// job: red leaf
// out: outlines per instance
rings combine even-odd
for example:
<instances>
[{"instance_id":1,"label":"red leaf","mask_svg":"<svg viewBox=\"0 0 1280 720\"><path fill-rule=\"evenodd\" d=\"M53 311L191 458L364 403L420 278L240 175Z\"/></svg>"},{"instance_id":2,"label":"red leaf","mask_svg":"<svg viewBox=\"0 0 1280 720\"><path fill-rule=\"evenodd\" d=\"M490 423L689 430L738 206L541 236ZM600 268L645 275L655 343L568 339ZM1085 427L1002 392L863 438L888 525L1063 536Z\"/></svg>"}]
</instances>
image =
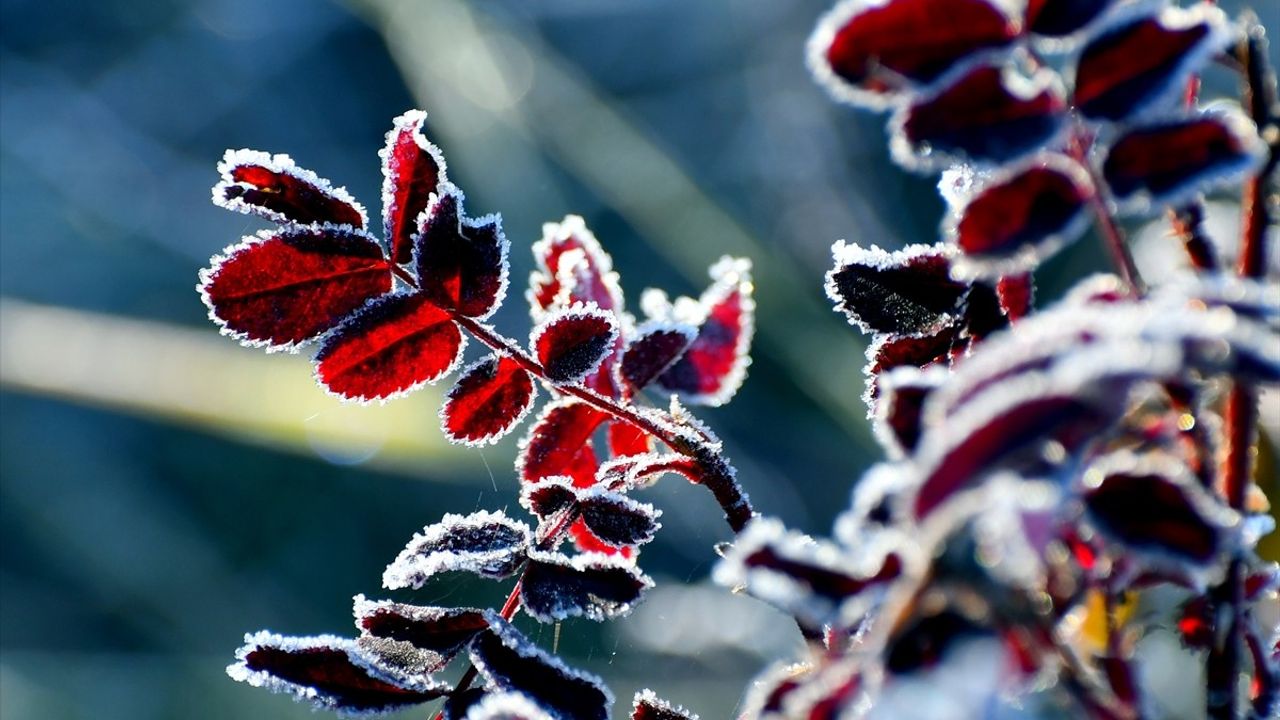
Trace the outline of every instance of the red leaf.
<instances>
[{"instance_id":1,"label":"red leaf","mask_svg":"<svg viewBox=\"0 0 1280 720\"><path fill-rule=\"evenodd\" d=\"M828 297L836 303L835 309L845 313L851 323L866 333L888 333L907 336L929 336L958 323L968 285L951 279L949 249L937 246L913 245L898 251L887 252L875 246L869 249L839 241L833 247L835 266L827 275L826 290Z\"/></svg>"},{"instance_id":2,"label":"red leaf","mask_svg":"<svg viewBox=\"0 0 1280 720\"><path fill-rule=\"evenodd\" d=\"M531 551L521 584L521 605L528 614L541 622L554 622L577 616L599 621L625 615L641 597L642 591L652 586L652 581L626 560L595 554L583 554L571 559L560 553Z\"/></svg>"},{"instance_id":3,"label":"red leaf","mask_svg":"<svg viewBox=\"0 0 1280 720\"><path fill-rule=\"evenodd\" d=\"M1029 270L1077 238L1088 226L1086 209L1095 192L1087 171L1074 161L1059 155L1041 155L1028 164L996 177L950 217L944 230L963 253L955 262L955 273L962 278L996 278Z\"/></svg>"},{"instance_id":4,"label":"red leaf","mask_svg":"<svg viewBox=\"0 0 1280 720\"><path fill-rule=\"evenodd\" d=\"M603 310L621 312L623 308L623 296L609 256L579 216L569 215L561 223L548 223L543 226L543 238L533 245L536 268L530 275L530 287L527 294L535 320L540 319L544 312L568 307L577 302L593 302Z\"/></svg>"},{"instance_id":5,"label":"red leaf","mask_svg":"<svg viewBox=\"0 0 1280 720\"><path fill-rule=\"evenodd\" d=\"M592 305L577 304L551 314L531 332L530 345L549 380L560 383L577 382L596 369L612 349L618 336L618 327L613 315Z\"/></svg>"},{"instance_id":6,"label":"red leaf","mask_svg":"<svg viewBox=\"0 0 1280 720\"><path fill-rule=\"evenodd\" d=\"M862 0L845 0L821 20L809 42L810 66L837 99L874 107L884 106L888 95L918 85L932 82L976 52L1010 45L1018 34L1017 23L991 2L984 0L893 0L882 3L869 3Z\"/></svg>"},{"instance_id":7,"label":"red leaf","mask_svg":"<svg viewBox=\"0 0 1280 720\"><path fill-rule=\"evenodd\" d=\"M394 119L392 129L387 133L385 147L378 153L382 161L383 181L383 222L384 234L392 259L399 264L410 263L413 255L412 237L416 231L419 216L427 209L431 195L438 192L439 185L446 181L446 166L441 150L426 139L422 132L427 113L419 110L412 110Z\"/></svg>"},{"instance_id":8,"label":"red leaf","mask_svg":"<svg viewBox=\"0 0 1280 720\"><path fill-rule=\"evenodd\" d=\"M517 472L522 482L534 482L557 475L572 475L570 471L580 453L589 448L590 439L599 425L608 417L604 413L580 401L570 399L548 404L522 441L517 463Z\"/></svg>"},{"instance_id":9,"label":"red leaf","mask_svg":"<svg viewBox=\"0 0 1280 720\"><path fill-rule=\"evenodd\" d=\"M642 389L677 362L697 337L697 328L683 324L672 324L660 322L649 322L640 326L622 354L620 369L621 377L634 389Z\"/></svg>"},{"instance_id":10,"label":"red leaf","mask_svg":"<svg viewBox=\"0 0 1280 720\"><path fill-rule=\"evenodd\" d=\"M754 313L755 307L749 261L724 257L709 270L713 283L702 295L697 304L696 317L678 318L698 327L698 336L681 357L659 376L658 382L664 389L678 394L685 403L717 406L728 402L742 385L750 359L749 352L754 329Z\"/></svg>"},{"instance_id":11,"label":"red leaf","mask_svg":"<svg viewBox=\"0 0 1280 720\"><path fill-rule=\"evenodd\" d=\"M351 640L329 636L286 638L266 631L245 637L246 644L237 651L237 663L228 667L227 672L233 679L276 692L289 693L320 708L353 714L383 712L425 702L446 695L451 689L450 685L385 664L376 655L365 650Z\"/></svg>"},{"instance_id":12,"label":"red leaf","mask_svg":"<svg viewBox=\"0 0 1280 720\"><path fill-rule=\"evenodd\" d=\"M1006 65L989 63L976 66L933 95L919 99L897 111L889 123L893 136L891 147L895 161L907 168L919 170L936 170L963 161L998 164L1009 162L1052 142L1065 125L1067 107L1057 76L1049 70L1041 70L1027 78Z\"/></svg>"},{"instance_id":13,"label":"red leaf","mask_svg":"<svg viewBox=\"0 0 1280 720\"><path fill-rule=\"evenodd\" d=\"M483 611L475 608L452 608L419 606L387 601L369 601L361 594L355 598L354 611L357 629L372 636L410 643L417 648L447 656L457 651L477 634L488 627Z\"/></svg>"},{"instance_id":14,"label":"red leaf","mask_svg":"<svg viewBox=\"0 0 1280 720\"><path fill-rule=\"evenodd\" d=\"M615 457L644 454L652 451L653 445L653 439L648 433L628 423L616 421L608 423L607 430L607 436L610 452Z\"/></svg>"},{"instance_id":15,"label":"red leaf","mask_svg":"<svg viewBox=\"0 0 1280 720\"><path fill-rule=\"evenodd\" d=\"M1178 203L1218 184L1232 182L1253 171L1264 155L1264 146L1253 124L1237 111L1220 110L1182 119L1168 120L1131 130L1117 139L1107 152L1103 165L1103 175L1115 199L1124 209L1145 213L1165 205Z\"/></svg>"},{"instance_id":16,"label":"red leaf","mask_svg":"<svg viewBox=\"0 0 1280 720\"><path fill-rule=\"evenodd\" d=\"M1064 37L1082 29L1099 16L1113 4L1115 0L1028 0L1025 15L1025 27L1032 33L1047 37Z\"/></svg>"},{"instance_id":17,"label":"red leaf","mask_svg":"<svg viewBox=\"0 0 1280 720\"><path fill-rule=\"evenodd\" d=\"M884 373L897 367L909 366L919 368L924 368L947 359L957 341L958 328L946 328L936 334L917 338L888 335L880 335L867 349L866 354L868 362L863 371L867 378L867 386L863 398L872 414L876 412L875 403L879 395L878 379Z\"/></svg>"},{"instance_id":18,"label":"red leaf","mask_svg":"<svg viewBox=\"0 0 1280 720\"><path fill-rule=\"evenodd\" d=\"M324 227L294 227L246 238L214 258L211 267L201 272L199 289L213 319L225 332L247 345L265 346L271 349L291 349L329 330L368 300L391 289L390 267L376 241L365 233L348 228L330 226Z\"/></svg>"},{"instance_id":19,"label":"red leaf","mask_svg":"<svg viewBox=\"0 0 1280 720\"><path fill-rule=\"evenodd\" d=\"M385 399L406 393L439 379L451 371L461 358L464 338L446 311L432 304L420 293L388 295L373 302L351 317L326 338L316 357L316 378L328 390L344 398L359 400Z\"/></svg>"},{"instance_id":20,"label":"red leaf","mask_svg":"<svg viewBox=\"0 0 1280 720\"><path fill-rule=\"evenodd\" d=\"M1156 105L1170 105L1180 97L1188 78L1215 54L1231 42L1232 34L1223 11L1206 4L1200 4L1188 9L1143 4L1116 16L1090 40L1081 53L1074 74L1074 105L1086 117L1117 121Z\"/></svg>"},{"instance_id":21,"label":"red leaf","mask_svg":"<svg viewBox=\"0 0 1280 720\"><path fill-rule=\"evenodd\" d=\"M880 394L873 407L873 429L878 440L886 447L891 457L905 457L913 452L923 431L922 412L924 404L931 393L945 381L946 372L922 372L914 366L899 367L879 379Z\"/></svg>"},{"instance_id":22,"label":"red leaf","mask_svg":"<svg viewBox=\"0 0 1280 720\"><path fill-rule=\"evenodd\" d=\"M540 519L545 519L570 507L579 497L571 477L550 477L534 484L524 485L521 492L520 504Z\"/></svg>"},{"instance_id":23,"label":"red leaf","mask_svg":"<svg viewBox=\"0 0 1280 720\"><path fill-rule=\"evenodd\" d=\"M1015 321L1029 314L1033 308L1034 294L1035 289L1033 276L1029 273L1004 276L997 282L996 291L1000 308L1009 320Z\"/></svg>"},{"instance_id":24,"label":"red leaf","mask_svg":"<svg viewBox=\"0 0 1280 720\"><path fill-rule=\"evenodd\" d=\"M515 427L532 406L536 390L531 376L512 359L491 355L465 369L456 385L449 393L441 413L442 429L451 440L469 445L477 445L495 442Z\"/></svg>"},{"instance_id":25,"label":"red leaf","mask_svg":"<svg viewBox=\"0 0 1280 720\"><path fill-rule=\"evenodd\" d=\"M594 533L587 525L583 519L579 518L572 523L569 530L569 534L580 553L595 553L610 556L615 556L625 559L632 559L636 554L636 549L632 547L611 545Z\"/></svg>"},{"instance_id":26,"label":"red leaf","mask_svg":"<svg viewBox=\"0 0 1280 720\"><path fill-rule=\"evenodd\" d=\"M213 202L217 205L234 211L261 216L278 223L318 224L329 223L363 229L366 224L365 210L342 188L333 188L330 183L307 170L297 167L288 155L270 155L256 150L227 150L218 168L223 179L213 188Z\"/></svg>"},{"instance_id":27,"label":"red leaf","mask_svg":"<svg viewBox=\"0 0 1280 720\"><path fill-rule=\"evenodd\" d=\"M495 215L473 220L463 216L463 198L460 190L448 183L441 183L440 193L421 218L419 233L415 238L418 276L422 291L436 304L471 317L484 318L497 309L506 291L508 268L508 243L500 227L500 219Z\"/></svg>"},{"instance_id":28,"label":"red leaf","mask_svg":"<svg viewBox=\"0 0 1280 720\"><path fill-rule=\"evenodd\" d=\"M633 702L633 708L631 720L698 720L698 716L682 708L661 699L651 690L645 689L635 694Z\"/></svg>"}]
</instances>

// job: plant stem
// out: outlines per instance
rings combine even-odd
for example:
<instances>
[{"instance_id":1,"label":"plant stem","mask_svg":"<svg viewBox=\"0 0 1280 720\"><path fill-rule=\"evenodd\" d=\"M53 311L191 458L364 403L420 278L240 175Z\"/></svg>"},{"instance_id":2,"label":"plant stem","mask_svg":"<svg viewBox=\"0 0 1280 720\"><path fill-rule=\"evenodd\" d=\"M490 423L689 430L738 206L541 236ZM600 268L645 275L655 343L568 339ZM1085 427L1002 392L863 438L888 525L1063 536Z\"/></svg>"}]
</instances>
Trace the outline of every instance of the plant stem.
<instances>
[{"instance_id":1,"label":"plant stem","mask_svg":"<svg viewBox=\"0 0 1280 720\"><path fill-rule=\"evenodd\" d=\"M1078 127L1069 145L1071 154L1086 170L1096 190L1090 201L1103 241L1122 280L1134 296L1145 295L1146 287L1137 269L1122 232L1104 199L1103 190L1106 186L1089 156L1089 148L1093 140L1082 127Z\"/></svg>"}]
</instances>

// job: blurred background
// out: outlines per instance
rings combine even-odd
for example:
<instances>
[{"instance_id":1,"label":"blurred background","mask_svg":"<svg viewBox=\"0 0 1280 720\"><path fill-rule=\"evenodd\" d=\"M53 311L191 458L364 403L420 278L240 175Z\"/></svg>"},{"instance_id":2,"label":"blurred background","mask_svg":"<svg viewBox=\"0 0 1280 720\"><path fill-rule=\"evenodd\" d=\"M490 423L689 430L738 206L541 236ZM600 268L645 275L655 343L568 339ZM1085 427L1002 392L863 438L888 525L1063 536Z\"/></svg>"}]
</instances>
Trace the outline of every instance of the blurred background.
<instances>
[{"instance_id":1,"label":"blurred background","mask_svg":"<svg viewBox=\"0 0 1280 720\"><path fill-rule=\"evenodd\" d=\"M758 333L750 378L731 406L699 413L721 434L757 507L805 531L826 533L859 473L878 456L860 405L864 340L830 309L821 285L836 238L889 247L934 240L943 209L930 178L910 176L888 164L882 118L838 107L810 80L803 63L805 37L830 2L544 0L537 2L246 0L0 0L0 709L5 719L309 717L305 707L228 680L223 671L246 630L351 634L350 596L380 597L380 572L415 531L444 513L514 506L514 439L478 452L451 448L438 432L436 388L383 406L343 407L313 386L306 356L266 355L219 337L193 287L209 256L266 224L210 205L216 163L228 146L280 152L350 190L377 218L381 177L376 153L394 115L421 106L474 215L500 211L513 246L513 288L496 326L519 338L528 330L523 288L541 223L580 213L614 257L632 306L646 286L697 295L709 264L723 254L749 255L757 267ZM730 716L748 678L799 640L763 606L707 584L715 544L728 534L707 494L672 480L651 492L666 526L642 561L659 586L629 619L606 625L568 621L558 642L569 661L606 677L624 706L645 685L710 719ZM1103 267L1097 243L1087 238L1039 273L1041 301L1059 294L1071 278ZM498 604L508 588L462 580L395 597L427 603ZM1152 230L1143 262L1166 263L1168 240ZM524 626L548 643L551 630Z\"/></svg>"}]
</instances>

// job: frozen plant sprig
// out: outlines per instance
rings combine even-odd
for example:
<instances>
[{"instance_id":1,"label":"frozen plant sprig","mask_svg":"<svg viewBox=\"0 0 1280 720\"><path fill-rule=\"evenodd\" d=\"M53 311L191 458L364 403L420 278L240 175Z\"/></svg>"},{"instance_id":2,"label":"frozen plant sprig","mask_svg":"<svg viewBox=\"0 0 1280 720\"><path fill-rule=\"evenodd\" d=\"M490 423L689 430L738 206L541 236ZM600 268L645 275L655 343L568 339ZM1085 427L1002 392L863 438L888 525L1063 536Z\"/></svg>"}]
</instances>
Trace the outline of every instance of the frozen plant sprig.
<instances>
[{"instance_id":1,"label":"frozen plant sprig","mask_svg":"<svg viewBox=\"0 0 1280 720\"><path fill-rule=\"evenodd\" d=\"M1280 571L1254 552L1258 539L1271 530L1267 500L1251 479L1258 385L1280 383L1280 287L1266 269L1275 244L1280 115L1262 27L1248 13L1233 19L1207 1L1181 7L1157 0L845 0L820 21L809 43L810 67L838 101L889 113L891 156L910 171L943 173L943 243L885 250L872 243L837 242L826 288L837 309L872 339L866 365L868 416L888 456L860 481L830 540L813 538L753 512L716 437L684 405L728 402L744 378L754 323L750 263L727 257L711 269L712 285L696 300L646 291L640 321L628 314L619 278L602 246L577 216L545 226L527 293L534 327L527 347L485 323L507 294L509 245L497 216L469 217L417 110L397 118L383 150L383 242L368 233L368 214L350 195L278 154L228 152L214 202L281 224L226 250L200 278L212 319L244 343L292 352L316 342L316 379L334 395L359 402L386 401L457 371L468 336L488 351L461 371L440 415L445 435L469 446L496 441L534 412L539 385L551 394L521 441L515 470L533 526L495 512L449 515L417 534L384 573L384 586L417 588L456 571L515 581L501 609L428 607L356 598L357 639L248 635L230 675L347 714L374 713L444 698L438 718L607 718L614 697L598 678L569 667L525 638L508 622L520 611L543 623L580 615L598 621L627 613L652 583L636 560L659 528L659 510L630 496L671 473L711 489L736 534L714 577L791 614L809 643L807 656L782 660L748 690L741 718L1161 718L1168 686L1146 640L1171 627L1181 639L1184 660L1204 669L1201 704L1212 718L1271 717L1280 707L1280 632L1266 620L1280 614ZM1093 226L1118 274L1083 280L1059 302L1036 309L1032 274L1041 262L1082 238ZM1130 258L1122 217L1166 214L1195 274L1148 283ZM1226 260L1203 226L1202 195L1242 185L1243 220L1238 259ZM1201 104L1197 75L1212 61L1240 70L1246 102ZM695 717L645 691L634 698L632 720ZM636 404L645 389L672 394L669 411ZM464 657L470 666L456 686L434 675Z\"/></svg>"}]
</instances>

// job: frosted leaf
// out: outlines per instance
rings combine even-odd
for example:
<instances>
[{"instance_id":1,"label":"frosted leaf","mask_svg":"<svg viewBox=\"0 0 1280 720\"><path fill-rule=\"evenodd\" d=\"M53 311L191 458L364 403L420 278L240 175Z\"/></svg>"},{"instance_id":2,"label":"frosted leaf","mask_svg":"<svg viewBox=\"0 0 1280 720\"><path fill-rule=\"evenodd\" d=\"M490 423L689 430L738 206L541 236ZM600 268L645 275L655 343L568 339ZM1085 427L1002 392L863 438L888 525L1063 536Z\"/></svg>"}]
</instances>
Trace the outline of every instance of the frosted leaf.
<instances>
[{"instance_id":1,"label":"frosted leaf","mask_svg":"<svg viewBox=\"0 0 1280 720\"><path fill-rule=\"evenodd\" d=\"M616 457L646 454L653 451L655 439L646 431L628 422L617 420L608 422L606 429L607 442L610 453Z\"/></svg>"},{"instance_id":2,"label":"frosted leaf","mask_svg":"<svg viewBox=\"0 0 1280 720\"><path fill-rule=\"evenodd\" d=\"M439 720L465 720L467 712L474 706L490 695L491 687L477 687L473 686L464 691L458 692L448 697L442 705L439 712L440 716Z\"/></svg>"},{"instance_id":3,"label":"frosted leaf","mask_svg":"<svg viewBox=\"0 0 1280 720\"><path fill-rule=\"evenodd\" d=\"M473 446L496 442L516 427L531 410L536 396L536 386L531 375L514 359L494 354L483 358L460 372L458 381L447 395L440 413L441 428L447 438L455 442Z\"/></svg>"},{"instance_id":4,"label":"frosted leaf","mask_svg":"<svg viewBox=\"0 0 1280 720\"><path fill-rule=\"evenodd\" d=\"M794 688L781 695L781 711L778 716L784 718L829 718L860 717L872 703L868 691L870 685L864 672L874 672L863 659L855 656L851 658L835 658L816 667Z\"/></svg>"},{"instance_id":5,"label":"frosted leaf","mask_svg":"<svg viewBox=\"0 0 1280 720\"><path fill-rule=\"evenodd\" d=\"M672 308L670 316L651 318L660 321L688 324L698 328L698 335L681 356L658 377L657 381L660 386L691 404L718 406L728 402L741 386L751 361L749 353L754 332L754 287L750 273L751 265L749 260L724 256L709 269L713 284L696 301L686 298L680 298Z\"/></svg>"},{"instance_id":6,"label":"frosted leaf","mask_svg":"<svg viewBox=\"0 0 1280 720\"><path fill-rule=\"evenodd\" d=\"M542 622L550 623L577 616L599 621L626 615L639 600L643 591L654 584L627 559L596 553L584 553L571 559L561 553L529 551L529 563L522 577L521 590L521 605L530 616Z\"/></svg>"},{"instance_id":7,"label":"frosted leaf","mask_svg":"<svg viewBox=\"0 0 1280 720\"><path fill-rule=\"evenodd\" d=\"M1180 101L1188 79L1215 55L1227 48L1233 40L1234 34L1225 14L1213 5L1199 4L1185 9L1153 3L1134 3L1112 15L1095 30L1075 61L1070 81L1074 89L1072 103L1085 118L1115 122L1171 108ZM1142 57L1142 62L1129 61L1135 57Z\"/></svg>"},{"instance_id":8,"label":"frosted leaf","mask_svg":"<svg viewBox=\"0 0 1280 720\"><path fill-rule=\"evenodd\" d=\"M623 380L636 389L642 389L677 362L697 337L697 328L691 325L659 320L651 320L640 325L626 346L621 358L620 371Z\"/></svg>"},{"instance_id":9,"label":"frosted leaf","mask_svg":"<svg viewBox=\"0 0 1280 720\"><path fill-rule=\"evenodd\" d=\"M743 702L742 720L781 720L786 717L784 708L790 695L800 688L812 675L816 668L811 663L775 663L755 678L746 692Z\"/></svg>"},{"instance_id":10,"label":"frosted leaf","mask_svg":"<svg viewBox=\"0 0 1280 720\"><path fill-rule=\"evenodd\" d=\"M923 369L949 362L952 352L965 341L961 340L962 328L948 327L935 334L921 337L908 337L880 334L866 348L867 362L863 369L866 381L862 399L868 410L868 418L873 420L879 412L880 379L885 373L901 367Z\"/></svg>"},{"instance_id":11,"label":"frosted leaf","mask_svg":"<svg viewBox=\"0 0 1280 720\"><path fill-rule=\"evenodd\" d=\"M984 0L948 0L944 22L937 14L939 9L932 0L898 0L894 2L868 2L864 0L844 0L822 18L808 42L808 64L812 73L837 101L878 110L894 105L911 92L940 81L975 57L992 53L1013 43L1018 35L1018 25L997 3Z\"/></svg>"},{"instance_id":12,"label":"frosted leaf","mask_svg":"<svg viewBox=\"0 0 1280 720\"><path fill-rule=\"evenodd\" d=\"M520 499L520 504L539 518L547 518L571 507L578 500L578 494L571 477L546 477L535 483L522 485Z\"/></svg>"},{"instance_id":13,"label":"frosted leaf","mask_svg":"<svg viewBox=\"0 0 1280 720\"><path fill-rule=\"evenodd\" d=\"M613 314L602 310L597 305L576 303L569 307L549 313L541 323L531 332L529 345L549 380L556 383L576 383L597 369L612 349L619 336L619 329Z\"/></svg>"},{"instance_id":14,"label":"frosted leaf","mask_svg":"<svg viewBox=\"0 0 1280 720\"><path fill-rule=\"evenodd\" d=\"M596 476L598 485L615 489L625 490L649 487L666 474L674 473L683 475L695 482L699 472L694 461L686 455L656 452L615 458L602 464Z\"/></svg>"},{"instance_id":15,"label":"frosted leaf","mask_svg":"<svg viewBox=\"0 0 1280 720\"><path fill-rule=\"evenodd\" d=\"M343 188L337 188L311 171L298 167L288 155L242 149L227 150L217 168L222 179L212 190L213 204L233 211L256 215L281 224L297 223L302 225L323 224L345 225L355 229L364 229L367 224L367 216L363 207Z\"/></svg>"},{"instance_id":16,"label":"frosted leaf","mask_svg":"<svg viewBox=\"0 0 1280 720\"><path fill-rule=\"evenodd\" d=\"M1110 7L1115 4L1117 0L1028 0L1024 18L1027 31L1043 38L1061 39L1077 33L1105 14ZM1061 48L1061 43L1052 45L1056 48Z\"/></svg>"},{"instance_id":17,"label":"frosted leaf","mask_svg":"<svg viewBox=\"0 0 1280 720\"><path fill-rule=\"evenodd\" d=\"M394 119L392 128L386 135L385 146L378 152L382 163L383 182L382 191L384 236L393 262L405 265L413 260L413 236L417 230L419 217L426 211L432 195L438 192L441 184L447 181L445 160L440 149L426 139L422 132L427 115L422 110L411 110Z\"/></svg>"},{"instance_id":18,"label":"frosted leaf","mask_svg":"<svg viewBox=\"0 0 1280 720\"><path fill-rule=\"evenodd\" d=\"M991 171L979 169L967 164L954 164L941 172L937 186L939 193L949 210L953 212L967 204L980 188L988 183L991 175Z\"/></svg>"},{"instance_id":19,"label":"frosted leaf","mask_svg":"<svg viewBox=\"0 0 1280 720\"><path fill-rule=\"evenodd\" d=\"M588 529L600 540L612 546L636 546L650 542L661 525L657 521L662 513L650 504L641 502L599 486L595 486L580 492L578 499L582 519Z\"/></svg>"},{"instance_id":20,"label":"frosted leaf","mask_svg":"<svg viewBox=\"0 0 1280 720\"><path fill-rule=\"evenodd\" d=\"M409 643L417 648L437 653L447 659L463 647L477 633L487 627L483 611L475 608L450 608L412 605L390 601L371 601L358 594L354 599L354 611L356 628L369 635Z\"/></svg>"},{"instance_id":21,"label":"frosted leaf","mask_svg":"<svg viewBox=\"0 0 1280 720\"><path fill-rule=\"evenodd\" d=\"M867 470L854 486L850 507L835 519L834 538L851 552L858 552L878 535L895 526L900 520L898 508L900 497L910 488L910 484L915 478L909 463L878 463Z\"/></svg>"},{"instance_id":22,"label":"frosted leaf","mask_svg":"<svg viewBox=\"0 0 1280 720\"><path fill-rule=\"evenodd\" d=\"M585 672L570 668L557 658L537 647L513 626L496 613L488 611L490 629L477 637L471 644L471 661L493 687L501 691L521 693L560 720L607 720L614 698L598 677Z\"/></svg>"},{"instance_id":23,"label":"frosted leaf","mask_svg":"<svg viewBox=\"0 0 1280 720\"><path fill-rule=\"evenodd\" d=\"M529 528L524 524L509 518L501 512L480 511L466 516L447 514L438 523L428 526L414 537L383 573L383 586L388 589L419 588L433 575L448 571L464 571L495 579L506 577L515 572L524 561L531 535Z\"/></svg>"},{"instance_id":24,"label":"frosted leaf","mask_svg":"<svg viewBox=\"0 0 1280 720\"><path fill-rule=\"evenodd\" d=\"M634 694L631 720L699 720L699 716L686 710L682 707L670 703L660 698L650 689L644 689Z\"/></svg>"},{"instance_id":25,"label":"frosted leaf","mask_svg":"<svg viewBox=\"0 0 1280 720\"><path fill-rule=\"evenodd\" d=\"M924 369L908 365L895 368L879 376L879 396L873 404L872 429L890 459L900 459L913 452L923 431L922 418L924 404L931 393L943 385L950 374L944 369L936 366Z\"/></svg>"},{"instance_id":26,"label":"frosted leaf","mask_svg":"<svg viewBox=\"0 0 1280 720\"><path fill-rule=\"evenodd\" d=\"M536 266L530 277L530 287L527 293L534 321L540 321L547 311L568 307L576 302L593 302L602 309L620 314L625 307L617 273L612 270L612 261L580 216L570 215L559 223L544 224L542 239L532 245Z\"/></svg>"},{"instance_id":27,"label":"frosted leaf","mask_svg":"<svg viewBox=\"0 0 1280 720\"><path fill-rule=\"evenodd\" d=\"M834 268L826 275L826 291L836 310L844 313L852 324L866 333L881 333L917 337L933 335L959 322L968 288L966 284L952 280L950 274L952 250L943 246L913 245L891 253L873 245L868 248L839 241L833 245Z\"/></svg>"},{"instance_id":28,"label":"frosted leaf","mask_svg":"<svg viewBox=\"0 0 1280 720\"><path fill-rule=\"evenodd\" d=\"M794 616L805 627L819 631L825 626L837 623L842 607L848 604L862 604L858 596L868 589L883 588L904 573L904 564L901 555L884 548L860 557L852 555L839 546L789 530L777 519L756 518L739 534L732 547L717 564L713 572L713 580L723 586L745 589L748 594L769 603Z\"/></svg>"},{"instance_id":29,"label":"frosted leaf","mask_svg":"<svg viewBox=\"0 0 1280 720\"><path fill-rule=\"evenodd\" d=\"M245 644L236 652L237 662L227 667L227 674L235 680L276 692L292 694L296 700L309 702L317 708L336 711L347 716L380 714L445 696L452 689L450 685L422 675L412 675L382 664L377 657L363 649L353 640L326 635L293 638L262 631L245 636Z\"/></svg>"},{"instance_id":30,"label":"frosted leaf","mask_svg":"<svg viewBox=\"0 0 1280 720\"><path fill-rule=\"evenodd\" d=\"M608 416L601 411L577 399L565 398L547 404L520 443L516 464L516 472L522 482L536 482L547 477L570 475L585 485L594 481L596 463L590 440L598 427ZM590 479L582 478L575 472L585 461L590 467Z\"/></svg>"},{"instance_id":31,"label":"frosted leaf","mask_svg":"<svg viewBox=\"0 0 1280 720\"><path fill-rule=\"evenodd\" d=\"M263 231L223 250L200 275L199 291L213 321L226 333L248 346L291 351L333 328L367 301L392 289L390 266L374 238L352 227L325 225Z\"/></svg>"},{"instance_id":32,"label":"frosted leaf","mask_svg":"<svg viewBox=\"0 0 1280 720\"><path fill-rule=\"evenodd\" d=\"M468 709L464 720L556 720L556 716L548 712L523 694L511 692L489 694Z\"/></svg>"},{"instance_id":33,"label":"frosted leaf","mask_svg":"<svg viewBox=\"0 0 1280 720\"><path fill-rule=\"evenodd\" d=\"M461 190L449 183L441 183L439 190L419 219L418 230L414 238L416 269L422 292L437 305L477 319L484 319L493 313L502 302L507 289L509 265L508 259L509 243L502 230L500 216L490 215L475 219L466 217L463 208L464 198Z\"/></svg>"}]
</instances>

